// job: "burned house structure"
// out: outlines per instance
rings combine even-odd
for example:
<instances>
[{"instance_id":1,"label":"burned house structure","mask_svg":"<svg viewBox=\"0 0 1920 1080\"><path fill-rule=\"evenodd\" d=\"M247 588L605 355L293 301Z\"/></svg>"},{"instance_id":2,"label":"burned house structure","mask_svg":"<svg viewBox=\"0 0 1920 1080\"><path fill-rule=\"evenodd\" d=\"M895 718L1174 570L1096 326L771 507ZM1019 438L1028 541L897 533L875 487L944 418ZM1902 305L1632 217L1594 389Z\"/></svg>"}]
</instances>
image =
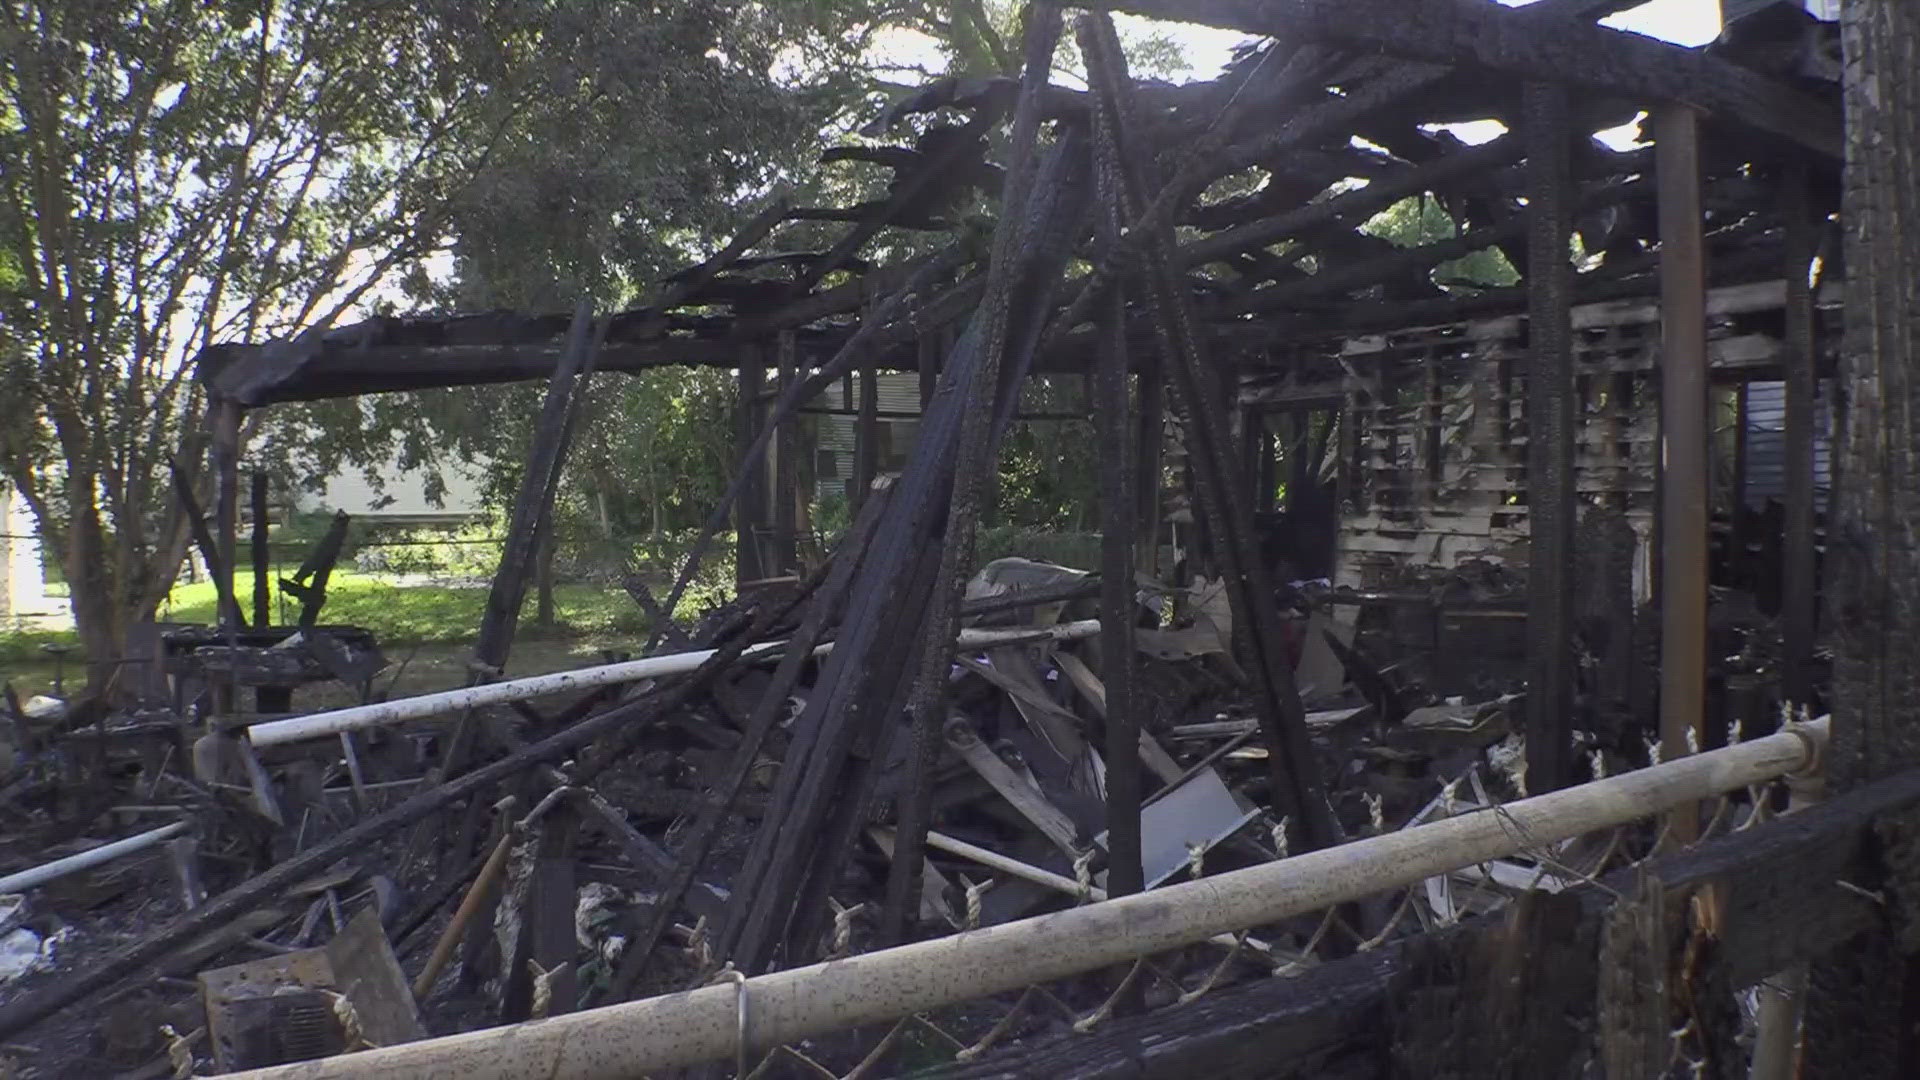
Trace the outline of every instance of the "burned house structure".
<instances>
[{"instance_id":1,"label":"burned house structure","mask_svg":"<svg viewBox=\"0 0 1920 1080\"><path fill-rule=\"evenodd\" d=\"M437 902L448 904L486 855L485 808L521 776L559 792L612 783L643 730L717 700L698 728L723 766L701 780L670 843L635 832L618 800L584 804L646 876L650 896L592 1009L523 1030L512 1060L571 1076L631 1075L736 1055L745 1071L876 1074L943 1040L953 1075L1025 1075L1047 1061L1075 1075L1559 1075L1579 1059L1631 1076L1656 1056L1717 1063L1798 1023L1788 1005L1744 1035L1735 996L1843 941L1863 912L1832 913L1714 971L1710 1007L1670 986L1628 1005L1608 979L1666 969L1674 941L1633 936L1587 885L1653 874L1678 896L1766 868L1767 785L1809 764L1778 749L1825 739L1825 726L1779 723L1823 704L1816 586L1831 434L1844 420L1834 375L1842 134L1834 25L1791 3L1741 13L1715 45L1695 51L1595 26L1620 0L1543 0L1516 10L1482 0L1115 0L1067 23L1055 4L1030 6L1021 77L945 79L891 105L860 147L829 151L830 167L892 170L885 196L853 208L769 206L717 253L622 312L388 317L202 355L221 476L208 543L235 566L241 415L279 402L539 379L550 387L461 705L365 704L352 724L454 716L419 793L298 853L45 993L0 1006L0 1037L139 970L191 931L255 906L371 839L435 819L458 822ZM647 650L701 657L624 695L602 690L508 738L471 719L503 665L587 376L675 364L737 372L739 471L706 533L733 527L742 592L732 623L697 641L669 618L694 566L683 568ZM966 591L984 480L1031 375L1077 379L1101 442L1101 566L1016 601L1083 606L1049 626L967 624L992 603ZM1521 840L1281 911L1285 867L1435 828L1464 833L1548 797L1569 808L1631 755L1663 778L1708 755L1688 787L1633 789L1667 823L1636 840L1615 817L1526 818ZM1104 9L1234 28L1256 37L1220 79L1177 87L1132 79ZM809 555L804 507L820 484L798 418L821 404L852 417L854 522L830 554ZM1230 716L1164 715L1146 664L1185 649L1199 627L1237 702ZM1018 860L942 832L965 784L1002 795L1036 836ZM736 982L667 998L638 993L670 938ZM1427 199L1452 226L1449 237L1399 248L1357 228L1406 198ZM572 932L537 928L503 950L511 1021L538 995L510 958L571 962ZM1872 816L1912 795L1883 794L1815 824L1836 867L1859 858ZM1191 866L1149 869L1169 816L1206 806L1232 828L1185 838ZM471 1035L370 1051L384 1067L450 1067L485 1043ZM955 701L963 674L1005 695L1010 737L977 730ZM970 859L1042 897L999 915L948 858ZM1752 894L1721 929L1750 936L1802 900L1792 884ZM704 885L752 777L766 779L722 890ZM1491 248L1515 271L1512 285L1446 281L1434 268ZM1491 1012L1443 1032L1421 994L1487 994ZM261 752L310 729L345 736L346 718L278 718L251 730ZM881 437L881 415L906 413L896 373L919 381L911 448ZM848 223L825 251L782 246L790 221ZM1050 80L1056 44L1077 33L1088 89ZM1469 1060L1533 1018L1542 1028L1481 1072ZM1045 985L991 1014L931 1016L940 1008ZM1142 614L1143 580L1181 596L1177 620ZM352 1076L353 1055L252 1076ZM1526 974L1495 986L1486 951L1505 947ZM1448 126L1490 119L1505 133L1471 146ZM913 234L917 256L874 259L893 229ZM777 669L732 678L777 633ZM1326 640L1333 687L1304 674ZM1002 968L1029 931L1031 972ZM550 831L529 859L565 862ZM1638 123L1624 150L1594 136Z\"/></svg>"}]
</instances>

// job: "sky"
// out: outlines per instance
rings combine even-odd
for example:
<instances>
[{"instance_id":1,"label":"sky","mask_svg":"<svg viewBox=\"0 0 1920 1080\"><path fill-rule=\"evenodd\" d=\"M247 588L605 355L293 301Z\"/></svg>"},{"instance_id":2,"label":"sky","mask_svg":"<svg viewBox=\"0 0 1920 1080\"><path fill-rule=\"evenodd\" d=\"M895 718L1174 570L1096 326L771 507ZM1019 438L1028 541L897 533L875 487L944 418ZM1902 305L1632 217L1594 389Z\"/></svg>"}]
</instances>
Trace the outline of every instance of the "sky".
<instances>
[{"instance_id":1,"label":"sky","mask_svg":"<svg viewBox=\"0 0 1920 1080\"><path fill-rule=\"evenodd\" d=\"M1688 46L1698 46L1715 39L1721 28L1719 0L1653 0L1604 20L1603 25ZM1248 38L1241 33L1197 25L1160 23L1159 27L1172 35L1183 46L1189 67L1175 76L1180 82L1215 78L1229 60L1234 47ZM1506 127L1495 120L1444 126L1449 131L1470 145L1486 142L1505 132ZM1638 143L1638 120L1621 127L1598 133L1600 139L1617 149L1626 149ZM1508 6L1522 6L1534 0L1499 0ZM1134 25L1145 25L1146 21L1133 19Z\"/></svg>"},{"instance_id":2,"label":"sky","mask_svg":"<svg viewBox=\"0 0 1920 1080\"><path fill-rule=\"evenodd\" d=\"M1606 19L1602 25L1635 32L1689 46L1696 46L1712 40L1720 30L1719 0L1652 0L1648 3ZM1234 46L1246 38L1240 33L1189 24L1162 24L1185 48L1191 69L1180 76L1184 79L1208 79L1217 75L1228 59ZM1500 0L1509 6L1522 6L1532 0Z\"/></svg>"},{"instance_id":3,"label":"sky","mask_svg":"<svg viewBox=\"0 0 1920 1080\"><path fill-rule=\"evenodd\" d=\"M1603 25L1688 46L1702 45L1716 38L1721 28L1719 0L1654 0L1605 19ZM1216 78L1230 59L1234 48L1250 38L1243 33L1193 24L1162 22L1121 14L1115 20L1123 36L1152 30L1169 34L1182 47L1187 63L1186 69L1169 73L1173 81L1186 82ZM883 35L876 43L875 59L937 72L943 66L934 40L916 32L899 31ZM1507 130L1498 121L1481 121L1444 127L1467 143L1476 144L1491 140ZM1637 144L1638 121L1598 134L1599 139L1621 150ZM1508 6L1522 6L1534 0L1498 0Z\"/></svg>"}]
</instances>

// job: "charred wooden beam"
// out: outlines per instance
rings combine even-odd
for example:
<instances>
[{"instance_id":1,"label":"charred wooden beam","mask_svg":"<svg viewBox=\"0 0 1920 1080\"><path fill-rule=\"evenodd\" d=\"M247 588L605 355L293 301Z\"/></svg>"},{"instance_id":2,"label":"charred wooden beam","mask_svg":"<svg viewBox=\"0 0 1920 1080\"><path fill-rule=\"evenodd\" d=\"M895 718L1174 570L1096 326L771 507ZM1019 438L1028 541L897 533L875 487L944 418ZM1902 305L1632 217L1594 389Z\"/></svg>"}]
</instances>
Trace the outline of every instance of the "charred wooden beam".
<instances>
[{"instance_id":1,"label":"charred wooden beam","mask_svg":"<svg viewBox=\"0 0 1920 1080\"><path fill-rule=\"evenodd\" d=\"M237 402L223 399L216 402L212 410L211 458L214 474L215 496L213 531L218 553L218 569L209 563L209 574L218 576L217 590L221 600L219 622L227 630L238 630L246 626L235 591L237 563L237 528L239 488L239 454L241 438L242 409Z\"/></svg>"},{"instance_id":2,"label":"charred wooden beam","mask_svg":"<svg viewBox=\"0 0 1920 1080\"><path fill-rule=\"evenodd\" d=\"M732 917L718 948L746 970L762 970L787 934L788 921L825 918L824 894L813 904L808 897L828 883L852 846L834 844L832 812L858 813L868 793L852 787L848 756L862 737L877 758L905 688L890 685L910 657L897 655L899 640L917 641L918 635L895 629L894 613L917 619L925 610L938 560L923 557L936 552L945 520L938 500L951 490L951 468L968 390L981 378L987 321L976 317L950 355L934 405L923 420L914 458L900 479L847 611L844 634L795 728L789 757L746 871L759 877L735 888ZM1018 316L1011 323L994 406L994 436L997 440L1018 401L1016 391L1037 349L1043 313L1052 307L1060 273L1079 234L1086 194L1084 140L1069 128L1046 152L1027 207L1007 214L1003 228L1018 230L1017 260L1006 272Z\"/></svg>"},{"instance_id":3,"label":"charred wooden beam","mask_svg":"<svg viewBox=\"0 0 1920 1080\"><path fill-rule=\"evenodd\" d=\"M327 345L318 349L313 357L266 382L245 386L237 400L247 408L294 401L315 401L374 393L532 381L550 376L563 352L553 345L502 345L352 347L344 345ZM602 371L635 372L674 365L731 367L735 362L737 345L721 338L668 337L652 341L604 344L597 366ZM239 354L269 365L272 356Z\"/></svg>"},{"instance_id":4,"label":"charred wooden beam","mask_svg":"<svg viewBox=\"0 0 1920 1080\"><path fill-rule=\"evenodd\" d=\"M1464 177L1510 164L1520 158L1524 148L1519 138L1503 137L1387 178L1373 180L1369 185L1266 218L1238 225L1181 246L1178 253L1183 266L1192 267L1297 237L1312 229L1330 226L1356 227L1402 199L1436 189Z\"/></svg>"},{"instance_id":5,"label":"charred wooden beam","mask_svg":"<svg viewBox=\"0 0 1920 1080\"><path fill-rule=\"evenodd\" d=\"M759 545L759 535L766 518L766 487L764 453L759 453L757 436L762 428L760 400L765 380L765 365L759 346L748 345L741 348L737 380L736 429L738 451L735 462L738 497L723 501L733 508L736 538L736 577L739 582L762 580L770 575L762 560ZM670 616L678 598L671 595L663 610ZM658 640L663 628L655 626L649 638Z\"/></svg>"},{"instance_id":6,"label":"charred wooden beam","mask_svg":"<svg viewBox=\"0 0 1920 1080\"><path fill-rule=\"evenodd\" d=\"M770 575L792 574L797 568L798 500L802 498L800 478L798 415L790 415L768 421L774 429L774 463L771 472L771 563L766 569ZM782 331L777 338L777 385L783 396L789 387L800 387L802 379L795 336L792 331ZM802 407L812 395L800 397Z\"/></svg>"},{"instance_id":7,"label":"charred wooden beam","mask_svg":"<svg viewBox=\"0 0 1920 1080\"><path fill-rule=\"evenodd\" d=\"M1248 340L1272 348L1333 340L1355 334L1525 313L1530 299L1525 284L1513 287L1485 290L1473 296L1453 296L1426 301L1400 302L1373 300L1318 304L1295 320L1266 319L1262 336L1247 334ZM1765 244L1765 230L1740 226L1710 236L1709 284L1716 287L1776 280L1781 257L1777 246ZM1658 295L1658 253L1648 253L1629 262L1574 275L1573 296L1575 305Z\"/></svg>"},{"instance_id":8,"label":"charred wooden beam","mask_svg":"<svg viewBox=\"0 0 1920 1080\"><path fill-rule=\"evenodd\" d=\"M1158 356L1150 352L1136 361L1139 404L1134 449L1138 457L1134 469L1137 480L1135 516L1137 525L1136 557L1139 571L1157 577L1162 516L1163 460L1165 445L1165 381Z\"/></svg>"},{"instance_id":9,"label":"charred wooden beam","mask_svg":"<svg viewBox=\"0 0 1920 1080\"><path fill-rule=\"evenodd\" d=\"M137 973L167 956L181 944L272 902L288 889L391 834L503 780L589 749L569 776L576 784L587 784L630 750L636 734L648 720L683 707L708 692L714 680L737 663L742 652L788 615L791 605L768 605L757 611L745 632L727 642L696 671L665 689L607 710L453 780L422 791L384 813L360 823L281 862L78 971L33 993L0 1005L0 1039L4 1039Z\"/></svg>"},{"instance_id":10,"label":"charred wooden beam","mask_svg":"<svg viewBox=\"0 0 1920 1080\"><path fill-rule=\"evenodd\" d=\"M1576 675L1573 611L1573 533L1578 506L1574 472L1576 422L1571 317L1571 204L1569 100L1563 86L1532 82L1525 87L1525 135L1531 192L1527 209L1529 285L1527 409L1528 421L1527 507L1529 527L1528 598L1527 789L1531 795L1556 790L1573 781L1574 682Z\"/></svg>"},{"instance_id":11,"label":"charred wooden beam","mask_svg":"<svg viewBox=\"0 0 1920 1080\"><path fill-rule=\"evenodd\" d=\"M1091 0L1093 6L1283 38L1324 40L1360 49L1384 49L1398 56L1439 64L1477 64L1521 78L1553 82L1632 97L1676 103L1727 116L1835 160L1841 157L1841 119L1836 108L1748 70L1682 47L1560 15L1534 16L1488 3L1440 3L1409 6L1396 0Z\"/></svg>"},{"instance_id":12,"label":"charred wooden beam","mask_svg":"<svg viewBox=\"0 0 1920 1080\"><path fill-rule=\"evenodd\" d=\"M1816 319L1810 279L1819 225L1809 202L1809 171L1804 162L1789 163L1781 188L1782 213L1786 220L1786 293L1783 356L1785 367L1786 410L1784 439L1785 503L1782 597L1782 690L1785 701L1797 706L1813 707L1811 671L1815 638L1817 598L1816 588L1814 416L1817 378L1815 340Z\"/></svg>"},{"instance_id":13,"label":"charred wooden beam","mask_svg":"<svg viewBox=\"0 0 1920 1080\"><path fill-rule=\"evenodd\" d=\"M1236 628L1245 627L1248 652L1254 661L1256 711L1268 744L1275 807L1290 819L1303 851L1338 843L1339 832L1317 773L1302 706L1273 606L1267 568L1256 552L1244 492L1222 422L1225 414L1218 384L1204 357L1190 301L1173 263L1170 218L1145 239L1144 281L1159 342L1184 411L1199 506L1227 582ZM1127 144L1133 85L1110 18L1102 14L1082 24L1082 45L1101 108L1111 112L1126 217L1137 222L1146 212L1147 175L1138 149Z\"/></svg>"},{"instance_id":14,"label":"charred wooden beam","mask_svg":"<svg viewBox=\"0 0 1920 1080\"><path fill-rule=\"evenodd\" d=\"M708 260L674 274L657 295L649 300L646 306L662 314L686 302L749 250L772 232L786 217L792 205L789 197L784 191L775 195L770 204L742 227L728 244Z\"/></svg>"},{"instance_id":15,"label":"charred wooden beam","mask_svg":"<svg viewBox=\"0 0 1920 1080\"><path fill-rule=\"evenodd\" d=\"M265 628L273 623L271 605L271 558L268 531L269 476L264 471L255 471L251 477L251 504L252 524L251 547L253 578L253 626Z\"/></svg>"},{"instance_id":16,"label":"charred wooden beam","mask_svg":"<svg viewBox=\"0 0 1920 1080\"><path fill-rule=\"evenodd\" d=\"M584 299L578 304L561 361L555 365L535 428L534 440L509 519L507 536L490 588L473 651L475 669L468 685L474 685L505 667L526 597L542 531L552 510L570 440L569 405L579 391L578 380L592 372L605 323L596 331L592 302ZM467 754L471 753L475 723L470 715L460 720L441 765L441 779L454 775L465 768Z\"/></svg>"},{"instance_id":17,"label":"charred wooden beam","mask_svg":"<svg viewBox=\"0 0 1920 1080\"><path fill-rule=\"evenodd\" d=\"M245 625L236 599L232 592L232 576L225 572L221 549L194 494L191 480L177 462L170 460L169 467L177 498L191 535L201 554L215 588L220 621L236 627Z\"/></svg>"},{"instance_id":18,"label":"charred wooden beam","mask_svg":"<svg viewBox=\"0 0 1920 1080\"><path fill-rule=\"evenodd\" d=\"M898 182L886 201L840 239L824 257L809 266L793 283L794 295L802 296L859 251L869 240L909 208L924 200L942 185L951 184L969 155L979 153L977 145L984 136L993 116L987 112L973 118L939 146L912 175Z\"/></svg>"},{"instance_id":19,"label":"charred wooden beam","mask_svg":"<svg viewBox=\"0 0 1920 1080\"><path fill-rule=\"evenodd\" d=\"M1134 583L1140 459L1133 453L1127 333L1128 296L1124 281L1110 288L1099 316L1100 350L1093 368L1094 422L1102 447L1099 472L1102 540L1100 672L1105 688L1105 751L1109 865L1107 889L1110 896L1128 895L1145 889L1141 827L1142 777L1139 747L1141 724L1135 687L1138 668L1134 637L1136 603ZM1126 224L1117 117L1107 108L1094 111L1094 146L1097 199L1096 243L1111 256L1118 253ZM1079 29L1083 36L1095 31L1083 21Z\"/></svg>"},{"instance_id":20,"label":"charred wooden beam","mask_svg":"<svg viewBox=\"0 0 1920 1080\"><path fill-rule=\"evenodd\" d=\"M697 571L712 540L725 523L733 506L745 497L748 486L763 470L753 472L775 434L778 424L833 381L846 375L872 344L880 324L964 257L964 252L957 248L944 252L942 258L921 263L899 289L884 301L830 360L804 380L786 388L760 421L757 435L743 453L741 464L704 524L701 534L689 551L663 607L672 612ZM650 636L648 649L658 647L658 634Z\"/></svg>"},{"instance_id":21,"label":"charred wooden beam","mask_svg":"<svg viewBox=\"0 0 1920 1080\"><path fill-rule=\"evenodd\" d=\"M1256 291L1249 298L1224 306L1228 315L1275 311L1314 297L1348 291L1424 272L1442 262L1464 256L1526 233L1529 217L1518 214L1506 222L1473 230L1451 239L1398 250L1355 265L1330 268L1301 280L1277 285ZM1570 201L1575 212L1617 203L1633 196L1651 186L1645 179L1604 182L1585 191Z\"/></svg>"},{"instance_id":22,"label":"charred wooden beam","mask_svg":"<svg viewBox=\"0 0 1920 1080\"><path fill-rule=\"evenodd\" d=\"M291 578L282 578L279 584L283 592L290 593L301 602L301 610L296 623L303 629L314 626L324 605L330 576L343 550L351 519L345 511L337 511L329 523L328 529Z\"/></svg>"},{"instance_id":23,"label":"charred wooden beam","mask_svg":"<svg viewBox=\"0 0 1920 1080\"><path fill-rule=\"evenodd\" d=\"M887 495L878 492L864 505L835 558L813 571L825 581L814 594L801 623L789 641L788 648L749 717L724 777L706 792L694 824L678 851L679 865L659 889L653 913L624 954L613 978L613 994L621 999L631 996L648 960L668 930L722 828L737 803L774 727L785 717L789 696L838 614L879 521Z\"/></svg>"},{"instance_id":24,"label":"charred wooden beam","mask_svg":"<svg viewBox=\"0 0 1920 1080\"><path fill-rule=\"evenodd\" d=\"M948 383L949 405L961 408L944 532L919 646L920 666L913 679L907 702L913 725L907 790L899 798L899 822L888 882L883 927L890 937L901 938L908 920L918 909L935 774L948 711L950 661L945 645L955 635L961 594L972 568L976 528L997 441L995 409L1003 394L1002 370L1009 350L1021 240L1014 216L1033 203L1034 168L1044 89L1049 83L1063 18L1058 7L1046 4L1028 9L1021 88L1013 119L1011 159L1002 190L1003 221L994 243L983 309L973 325L980 328L982 359L971 386ZM843 814L842 833L851 833L856 820ZM804 917L799 941L807 941Z\"/></svg>"},{"instance_id":25,"label":"charred wooden beam","mask_svg":"<svg viewBox=\"0 0 1920 1080\"><path fill-rule=\"evenodd\" d=\"M823 289L767 312L742 313L734 320L733 337L742 340L757 340L782 330L804 326L828 318L860 311L871 295L898 292L932 266L956 267L973 260L972 238L968 236L933 252L896 264L881 267L857 280Z\"/></svg>"},{"instance_id":26,"label":"charred wooden beam","mask_svg":"<svg viewBox=\"0 0 1920 1080\"><path fill-rule=\"evenodd\" d=\"M1309 107L1277 129L1258 133L1249 140L1208 153L1199 164L1189 164L1182 175L1164 184L1148 205L1143 194L1141 214L1127 227L1128 242L1116 257L1126 262L1137 258L1146 237L1172 225L1179 211L1210 181L1336 131L1345 131L1375 109L1415 94L1446 76L1447 69L1433 65L1409 64L1365 82L1348 95L1335 97ZM1077 294L1056 321L1050 337L1055 341L1086 321L1095 309L1096 301L1121 271L1120 266L1102 265L1079 284Z\"/></svg>"}]
</instances>

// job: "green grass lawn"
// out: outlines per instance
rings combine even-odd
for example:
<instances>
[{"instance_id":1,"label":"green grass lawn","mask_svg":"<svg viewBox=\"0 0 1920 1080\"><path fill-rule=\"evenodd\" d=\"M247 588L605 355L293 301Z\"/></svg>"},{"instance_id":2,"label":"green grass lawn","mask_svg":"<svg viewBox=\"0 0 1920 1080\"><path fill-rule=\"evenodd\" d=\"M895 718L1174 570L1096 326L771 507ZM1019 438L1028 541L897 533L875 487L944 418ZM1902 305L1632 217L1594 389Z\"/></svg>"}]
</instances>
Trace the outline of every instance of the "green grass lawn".
<instances>
[{"instance_id":1,"label":"green grass lawn","mask_svg":"<svg viewBox=\"0 0 1920 1080\"><path fill-rule=\"evenodd\" d=\"M398 585L389 580L348 572L333 575L321 617L324 623L355 625L372 630L391 659L399 661L416 649L419 654L407 674L406 683L458 685L488 594L488 586ZM633 651L641 646L648 627L643 611L616 585L564 584L555 588L555 623L548 627L535 623L536 598L530 593L522 612L511 669L516 675L555 670L590 661L600 647ZM69 693L85 682L84 658L73 631L0 631L0 681L10 681L23 697L50 690L55 665L41 646L64 643L75 648L64 663ZM165 621L213 624L216 620L216 598L211 582L178 586L158 615ZM289 625L297 619L297 604L274 591L276 621ZM252 574L241 572L236 588L244 610L252 611ZM697 588L681 606L683 616L698 614ZM451 675L436 671L447 664Z\"/></svg>"},{"instance_id":2,"label":"green grass lawn","mask_svg":"<svg viewBox=\"0 0 1920 1080\"><path fill-rule=\"evenodd\" d=\"M321 618L324 623L353 625L371 629L384 644L422 644L470 641L477 632L488 593L487 586L397 585L389 580L351 573L336 573L330 581ZM614 585L564 584L555 588L555 625L549 628L535 625L536 604L531 589L522 611L519 636L582 639L629 637L645 633L647 626L643 613L625 592ZM216 596L211 582L177 586L160 615L166 621L205 623L216 622ZM252 611L252 574L240 572L235 587L244 611ZM276 588L276 621L289 624L297 619L298 607L290 597L282 601Z\"/></svg>"}]
</instances>

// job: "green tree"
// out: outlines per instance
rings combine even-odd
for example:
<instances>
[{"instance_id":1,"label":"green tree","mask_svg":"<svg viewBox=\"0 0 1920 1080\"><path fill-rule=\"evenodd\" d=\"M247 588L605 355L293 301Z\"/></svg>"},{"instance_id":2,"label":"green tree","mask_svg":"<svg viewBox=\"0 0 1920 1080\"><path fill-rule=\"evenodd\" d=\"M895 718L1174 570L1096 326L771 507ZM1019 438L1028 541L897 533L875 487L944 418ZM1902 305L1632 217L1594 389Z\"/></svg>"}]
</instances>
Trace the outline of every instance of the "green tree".
<instances>
[{"instance_id":1,"label":"green tree","mask_svg":"<svg viewBox=\"0 0 1920 1080\"><path fill-rule=\"evenodd\" d=\"M1401 247L1414 247L1454 238L1458 233L1458 224L1434 198L1422 195L1401 200L1368 221L1360 231L1387 240ZM1490 247L1441 264L1432 273L1434 282L1451 292L1470 291L1480 288L1511 285L1519 282L1519 276L1503 253L1496 248Z\"/></svg>"},{"instance_id":2,"label":"green tree","mask_svg":"<svg viewBox=\"0 0 1920 1080\"><path fill-rule=\"evenodd\" d=\"M67 572L78 629L101 676L116 655L125 625L157 605L184 550L185 531L164 475L165 460L196 427L204 401L190 378L189 359L214 340L265 337L329 319L352 307L395 271L427 255L443 231L445 207L479 175L500 136L540 88L515 72L513 61L537 36L516 10L497 18L451 1L401 9L375 2L208 4L178 0L6 0L0 9L0 243L17 272L0 301L13 340L4 398L18 410L0 434L0 468L24 496Z\"/></svg>"},{"instance_id":3,"label":"green tree","mask_svg":"<svg viewBox=\"0 0 1920 1080\"><path fill-rule=\"evenodd\" d=\"M425 301L443 287L428 271L438 257L468 268L456 281L538 304L531 281L553 282L549 296L620 290L630 267L651 267L707 230L707 213L768 180L766 144L806 145L815 126L806 102L775 74L783 49L835 57L822 12L735 0L585 4L545 0L429 0L402 8L373 0L0 0L0 394L17 412L0 431L0 470L24 495L67 574L80 635L103 678L129 623L154 610L181 559L187 538L165 474L171 453L197 472L204 402L189 363L209 343L275 338L383 303ZM279 430L261 450L290 455L296 471L381 458L397 437L356 423L326 426L326 411L279 410L253 419Z\"/></svg>"}]
</instances>

